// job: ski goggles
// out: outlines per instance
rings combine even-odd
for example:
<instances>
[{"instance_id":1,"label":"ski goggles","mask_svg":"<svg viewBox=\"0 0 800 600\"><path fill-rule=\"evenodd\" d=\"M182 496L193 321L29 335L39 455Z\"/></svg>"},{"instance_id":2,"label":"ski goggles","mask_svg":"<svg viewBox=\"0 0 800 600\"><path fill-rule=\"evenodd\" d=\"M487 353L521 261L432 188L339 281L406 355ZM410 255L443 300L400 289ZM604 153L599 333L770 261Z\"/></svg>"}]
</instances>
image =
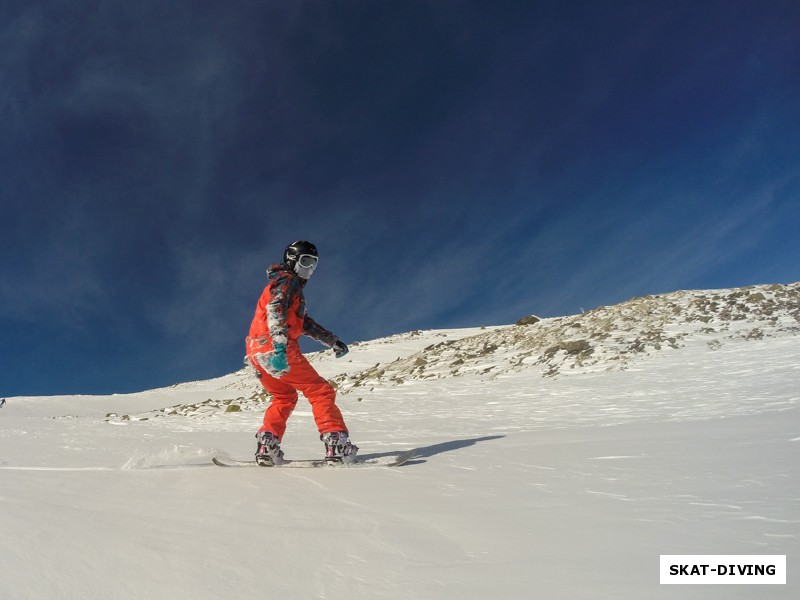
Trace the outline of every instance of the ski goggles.
<instances>
[{"instance_id":1,"label":"ski goggles","mask_svg":"<svg viewBox=\"0 0 800 600\"><path fill-rule=\"evenodd\" d=\"M297 264L304 269L314 269L318 262L318 257L308 254L301 254L297 260Z\"/></svg>"}]
</instances>

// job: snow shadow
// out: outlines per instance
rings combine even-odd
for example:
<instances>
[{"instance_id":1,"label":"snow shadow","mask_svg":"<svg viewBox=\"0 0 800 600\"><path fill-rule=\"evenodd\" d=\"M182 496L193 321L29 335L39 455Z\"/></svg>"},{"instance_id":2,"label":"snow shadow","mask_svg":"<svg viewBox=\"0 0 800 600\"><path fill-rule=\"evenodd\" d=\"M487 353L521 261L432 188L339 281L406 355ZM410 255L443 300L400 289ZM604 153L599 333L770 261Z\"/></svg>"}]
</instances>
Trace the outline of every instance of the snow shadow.
<instances>
[{"instance_id":1,"label":"snow shadow","mask_svg":"<svg viewBox=\"0 0 800 600\"><path fill-rule=\"evenodd\" d=\"M414 458L406 463L406 465L418 464L436 455L469 447L481 442L489 441L504 438L504 435L494 435L475 438L449 441L424 447L417 448ZM373 453L366 455L359 454L359 457L365 460L374 459L390 456L396 456L399 452L393 451L380 453Z\"/></svg>"},{"instance_id":2,"label":"snow shadow","mask_svg":"<svg viewBox=\"0 0 800 600\"><path fill-rule=\"evenodd\" d=\"M425 447L418 448L414 460L425 459L430 458L436 455L469 447L482 442L490 441L504 438L504 435L491 435L482 437L444 442Z\"/></svg>"}]
</instances>

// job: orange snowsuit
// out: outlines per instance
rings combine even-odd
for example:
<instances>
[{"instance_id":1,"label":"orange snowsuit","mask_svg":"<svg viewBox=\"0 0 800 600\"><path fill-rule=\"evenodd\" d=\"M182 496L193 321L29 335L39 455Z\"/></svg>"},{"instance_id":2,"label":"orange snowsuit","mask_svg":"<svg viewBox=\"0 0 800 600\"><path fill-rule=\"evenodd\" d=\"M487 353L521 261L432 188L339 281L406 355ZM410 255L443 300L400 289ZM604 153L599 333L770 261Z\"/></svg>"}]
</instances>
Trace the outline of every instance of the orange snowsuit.
<instances>
[{"instance_id":1,"label":"orange snowsuit","mask_svg":"<svg viewBox=\"0 0 800 600\"><path fill-rule=\"evenodd\" d=\"M259 299L246 343L247 357L259 376L262 386L272 395L272 400L264 415L263 424L259 431L269 431L282 440L286 427L286 422L298 402L298 391L302 392L311 404L313 416L320 434L337 431L348 432L341 413L335 403L336 393L332 386L319 375L300 351L298 340L301 335L306 335L330 347L338 341L337 337L319 325L307 316L302 288L305 282L285 265L274 265L268 269L269 282ZM275 344L285 344L289 370L283 373L276 372L268 362Z\"/></svg>"}]
</instances>

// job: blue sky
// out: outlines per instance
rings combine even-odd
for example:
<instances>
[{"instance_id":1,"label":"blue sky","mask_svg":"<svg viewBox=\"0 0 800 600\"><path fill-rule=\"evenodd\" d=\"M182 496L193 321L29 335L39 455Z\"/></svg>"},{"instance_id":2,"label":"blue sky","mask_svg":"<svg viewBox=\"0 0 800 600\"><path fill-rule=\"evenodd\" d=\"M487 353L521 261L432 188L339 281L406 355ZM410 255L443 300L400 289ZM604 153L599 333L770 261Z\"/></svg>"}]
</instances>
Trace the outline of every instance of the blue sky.
<instances>
[{"instance_id":1,"label":"blue sky","mask_svg":"<svg viewBox=\"0 0 800 600\"><path fill-rule=\"evenodd\" d=\"M558 2L348 1L75 1L5 0L0 12L0 396L133 391L225 374L241 367L243 341L269 265L293 239L310 239L320 248L320 266L306 289L309 314L348 343L415 329L512 323L524 315L556 316L670 290L794 282L800 279L800 5L793 1Z\"/></svg>"}]
</instances>

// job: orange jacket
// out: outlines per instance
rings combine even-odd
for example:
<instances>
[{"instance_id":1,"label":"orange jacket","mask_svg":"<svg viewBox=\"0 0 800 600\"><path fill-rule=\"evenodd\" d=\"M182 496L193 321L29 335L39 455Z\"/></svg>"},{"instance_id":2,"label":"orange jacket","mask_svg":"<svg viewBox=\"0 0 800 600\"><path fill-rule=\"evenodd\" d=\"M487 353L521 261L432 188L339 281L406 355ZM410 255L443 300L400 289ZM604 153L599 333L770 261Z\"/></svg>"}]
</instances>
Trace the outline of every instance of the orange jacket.
<instances>
[{"instance_id":1,"label":"orange jacket","mask_svg":"<svg viewBox=\"0 0 800 600\"><path fill-rule=\"evenodd\" d=\"M302 288L305 282L284 264L271 265L267 272L269 281L258 301L248 338L260 338L265 342L269 341L269 348L264 348L265 352L275 345L273 344L296 342L301 335L306 335L330 347L334 345L338 339L334 334L320 326L307 315Z\"/></svg>"}]
</instances>

